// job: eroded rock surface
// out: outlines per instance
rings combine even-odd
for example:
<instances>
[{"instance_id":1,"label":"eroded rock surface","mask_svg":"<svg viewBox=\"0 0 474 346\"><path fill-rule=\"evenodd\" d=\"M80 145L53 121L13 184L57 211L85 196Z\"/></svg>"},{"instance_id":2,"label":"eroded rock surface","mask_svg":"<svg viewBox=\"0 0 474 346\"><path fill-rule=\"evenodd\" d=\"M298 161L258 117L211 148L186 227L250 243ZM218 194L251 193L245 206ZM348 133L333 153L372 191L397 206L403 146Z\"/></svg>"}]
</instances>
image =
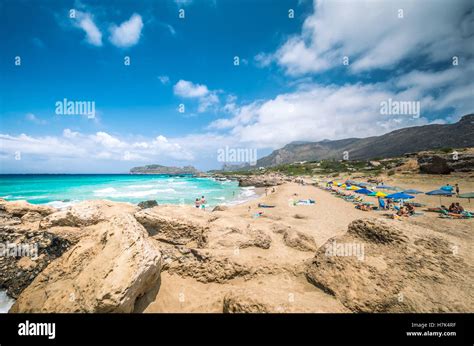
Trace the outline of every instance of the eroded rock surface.
<instances>
[{"instance_id":1,"label":"eroded rock surface","mask_svg":"<svg viewBox=\"0 0 474 346\"><path fill-rule=\"evenodd\" d=\"M132 312L138 299L156 286L160 275L161 267L161 255L156 242L150 239L145 229L129 214L115 215L107 221L88 229L88 235L83 237L63 255L48 265L20 295L10 311L15 312Z\"/></svg>"},{"instance_id":2,"label":"eroded rock surface","mask_svg":"<svg viewBox=\"0 0 474 346\"><path fill-rule=\"evenodd\" d=\"M316 252L315 257L308 262L306 269L307 279L316 286L337 297L346 307L357 312L435 312L474 311L474 292L468 287L473 283L465 278L471 278L472 268L453 252L453 244L413 225L409 225L394 221L375 219L360 219L352 222L348 227L348 232L342 236L333 238ZM363 256L358 253L362 248Z\"/></svg>"}]
</instances>

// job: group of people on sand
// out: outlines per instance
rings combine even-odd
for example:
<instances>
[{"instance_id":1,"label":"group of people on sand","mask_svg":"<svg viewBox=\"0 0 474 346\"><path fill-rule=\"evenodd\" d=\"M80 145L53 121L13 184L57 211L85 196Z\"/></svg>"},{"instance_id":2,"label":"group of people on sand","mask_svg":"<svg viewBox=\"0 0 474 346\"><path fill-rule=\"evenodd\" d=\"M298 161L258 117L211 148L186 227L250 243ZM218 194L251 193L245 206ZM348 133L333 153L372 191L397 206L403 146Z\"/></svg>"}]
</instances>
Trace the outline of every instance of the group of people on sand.
<instances>
[{"instance_id":1,"label":"group of people on sand","mask_svg":"<svg viewBox=\"0 0 474 346\"><path fill-rule=\"evenodd\" d=\"M204 196L201 196L201 198L196 198L195 203L195 207L198 208L205 209L206 205L206 200Z\"/></svg>"},{"instance_id":2,"label":"group of people on sand","mask_svg":"<svg viewBox=\"0 0 474 346\"><path fill-rule=\"evenodd\" d=\"M464 208L457 202L455 203L453 202L447 210L448 212L456 214L460 214L464 212ZM442 206L442 208L444 207L445 211L447 209L445 208L447 207Z\"/></svg>"}]
</instances>

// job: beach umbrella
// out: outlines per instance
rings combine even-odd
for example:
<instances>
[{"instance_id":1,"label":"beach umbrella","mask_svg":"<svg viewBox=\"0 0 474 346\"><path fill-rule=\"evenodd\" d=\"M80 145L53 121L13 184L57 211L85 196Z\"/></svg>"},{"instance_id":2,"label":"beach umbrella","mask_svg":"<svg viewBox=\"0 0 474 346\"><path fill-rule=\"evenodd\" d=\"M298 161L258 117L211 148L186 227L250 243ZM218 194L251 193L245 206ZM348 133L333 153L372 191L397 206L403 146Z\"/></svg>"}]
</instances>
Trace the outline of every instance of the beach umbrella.
<instances>
[{"instance_id":1,"label":"beach umbrella","mask_svg":"<svg viewBox=\"0 0 474 346\"><path fill-rule=\"evenodd\" d=\"M356 191L355 192L357 193L369 195L369 194L373 193L373 192L367 189L363 188L361 189L360 189Z\"/></svg>"},{"instance_id":2,"label":"beach umbrella","mask_svg":"<svg viewBox=\"0 0 474 346\"><path fill-rule=\"evenodd\" d=\"M393 189L393 187L386 185L378 185L380 186L376 186L376 188L381 189Z\"/></svg>"},{"instance_id":3,"label":"beach umbrella","mask_svg":"<svg viewBox=\"0 0 474 346\"><path fill-rule=\"evenodd\" d=\"M436 196L436 195L440 197L440 206L441 204L441 196L452 196L452 192L450 191L448 191L441 189L437 190L434 190L426 193L426 195L431 195Z\"/></svg>"},{"instance_id":4,"label":"beach umbrella","mask_svg":"<svg viewBox=\"0 0 474 346\"><path fill-rule=\"evenodd\" d=\"M341 188L345 188L348 186L345 184L340 185Z\"/></svg>"},{"instance_id":5,"label":"beach umbrella","mask_svg":"<svg viewBox=\"0 0 474 346\"><path fill-rule=\"evenodd\" d=\"M453 188L453 187L449 185L446 185L441 187L440 186L440 190L451 192L452 192Z\"/></svg>"},{"instance_id":6,"label":"beach umbrella","mask_svg":"<svg viewBox=\"0 0 474 346\"><path fill-rule=\"evenodd\" d=\"M350 185L350 190L359 190L360 188L356 186L352 185L351 187Z\"/></svg>"},{"instance_id":7,"label":"beach umbrella","mask_svg":"<svg viewBox=\"0 0 474 346\"><path fill-rule=\"evenodd\" d=\"M399 192L397 193L391 194L386 196L386 198L400 200L411 199L415 197L401 192Z\"/></svg>"},{"instance_id":8,"label":"beach umbrella","mask_svg":"<svg viewBox=\"0 0 474 346\"><path fill-rule=\"evenodd\" d=\"M386 197L384 196L388 195L380 191L376 192L373 192L368 195L369 196L382 197Z\"/></svg>"},{"instance_id":9,"label":"beach umbrella","mask_svg":"<svg viewBox=\"0 0 474 346\"><path fill-rule=\"evenodd\" d=\"M418 190L412 189L407 189L409 190L404 190L403 193L410 194L419 194L424 192Z\"/></svg>"},{"instance_id":10,"label":"beach umbrella","mask_svg":"<svg viewBox=\"0 0 474 346\"><path fill-rule=\"evenodd\" d=\"M470 203L470 199L473 198L474 198L474 192L470 192L468 193L461 194L457 197L462 198L468 198L468 202Z\"/></svg>"}]
</instances>

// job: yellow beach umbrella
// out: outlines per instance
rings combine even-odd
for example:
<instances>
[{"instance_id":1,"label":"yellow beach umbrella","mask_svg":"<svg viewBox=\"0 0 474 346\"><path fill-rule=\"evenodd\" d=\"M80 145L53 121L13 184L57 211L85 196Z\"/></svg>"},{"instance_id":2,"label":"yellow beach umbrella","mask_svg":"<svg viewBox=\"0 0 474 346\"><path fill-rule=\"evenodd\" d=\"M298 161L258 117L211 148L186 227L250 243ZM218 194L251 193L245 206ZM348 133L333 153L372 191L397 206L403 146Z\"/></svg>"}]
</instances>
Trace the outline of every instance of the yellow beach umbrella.
<instances>
[{"instance_id":1,"label":"yellow beach umbrella","mask_svg":"<svg viewBox=\"0 0 474 346\"><path fill-rule=\"evenodd\" d=\"M382 192L378 191L375 195L375 196L380 197L385 197L388 195Z\"/></svg>"},{"instance_id":2,"label":"yellow beach umbrella","mask_svg":"<svg viewBox=\"0 0 474 346\"><path fill-rule=\"evenodd\" d=\"M358 190L361 188L356 186L352 186L351 185L350 190Z\"/></svg>"},{"instance_id":3,"label":"yellow beach umbrella","mask_svg":"<svg viewBox=\"0 0 474 346\"><path fill-rule=\"evenodd\" d=\"M339 187L343 188L346 188L346 184L343 184Z\"/></svg>"}]
</instances>

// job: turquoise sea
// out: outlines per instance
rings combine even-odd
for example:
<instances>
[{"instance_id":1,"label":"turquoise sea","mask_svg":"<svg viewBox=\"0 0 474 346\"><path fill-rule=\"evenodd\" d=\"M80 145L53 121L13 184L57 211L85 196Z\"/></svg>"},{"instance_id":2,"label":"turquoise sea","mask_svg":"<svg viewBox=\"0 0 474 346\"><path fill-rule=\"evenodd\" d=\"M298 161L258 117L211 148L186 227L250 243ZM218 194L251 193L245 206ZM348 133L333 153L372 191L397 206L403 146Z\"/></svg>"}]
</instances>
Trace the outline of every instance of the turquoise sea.
<instances>
[{"instance_id":1,"label":"turquoise sea","mask_svg":"<svg viewBox=\"0 0 474 346\"><path fill-rule=\"evenodd\" d=\"M112 174L108 175L101 174L99 175L0 175L0 197L10 201L15 200L26 200L33 204L46 204L58 207L64 207L85 200L100 199L136 203L146 200L156 200L160 204L193 204L195 199L204 195L209 205L226 204L236 204L252 198L256 195L252 188L239 188L236 181L218 181L211 178L201 178L190 176Z\"/></svg>"}]
</instances>

